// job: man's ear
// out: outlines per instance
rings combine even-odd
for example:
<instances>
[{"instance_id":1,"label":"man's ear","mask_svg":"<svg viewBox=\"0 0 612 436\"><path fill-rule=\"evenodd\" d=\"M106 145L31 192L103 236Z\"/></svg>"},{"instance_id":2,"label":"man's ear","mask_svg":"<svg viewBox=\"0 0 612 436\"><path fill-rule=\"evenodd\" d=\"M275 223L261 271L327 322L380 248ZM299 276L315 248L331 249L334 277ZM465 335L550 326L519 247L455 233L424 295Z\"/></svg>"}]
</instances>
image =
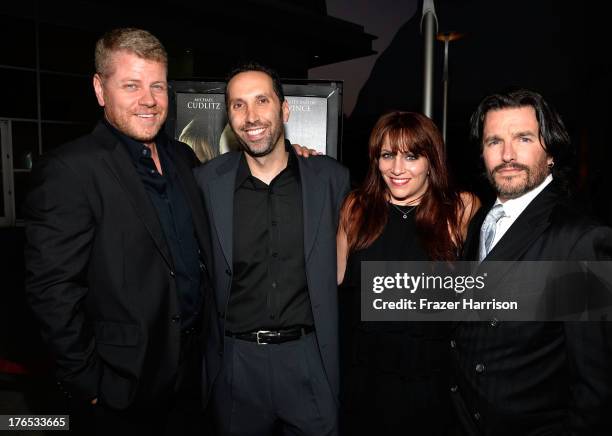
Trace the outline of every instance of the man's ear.
<instances>
[{"instance_id":1,"label":"man's ear","mask_svg":"<svg viewBox=\"0 0 612 436\"><path fill-rule=\"evenodd\" d=\"M102 79L99 73L95 73L93 77L93 85L96 96L98 103L101 107L105 106L104 96L104 92L102 83Z\"/></svg>"},{"instance_id":2,"label":"man's ear","mask_svg":"<svg viewBox=\"0 0 612 436\"><path fill-rule=\"evenodd\" d=\"M285 123L287 123L289 119L290 112L287 100L285 99L282 104L281 111L282 111L283 121Z\"/></svg>"}]
</instances>

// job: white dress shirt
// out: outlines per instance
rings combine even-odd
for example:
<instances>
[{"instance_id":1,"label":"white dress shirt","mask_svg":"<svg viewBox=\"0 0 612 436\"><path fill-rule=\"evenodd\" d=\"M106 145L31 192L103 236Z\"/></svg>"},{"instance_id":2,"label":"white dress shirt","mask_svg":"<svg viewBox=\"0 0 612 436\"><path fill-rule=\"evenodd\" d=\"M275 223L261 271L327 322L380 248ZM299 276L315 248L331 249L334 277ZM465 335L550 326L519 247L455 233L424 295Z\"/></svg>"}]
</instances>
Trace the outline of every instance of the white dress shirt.
<instances>
[{"instance_id":1,"label":"white dress shirt","mask_svg":"<svg viewBox=\"0 0 612 436\"><path fill-rule=\"evenodd\" d=\"M509 199L502 203L498 197L495 204L502 204L505 215L499 219L496 225L496 229L494 239L492 243L491 250L503 236L519 216L531 202L546 186L552 182L552 174L549 174L542 183L535 188L519 197L514 199Z\"/></svg>"}]
</instances>

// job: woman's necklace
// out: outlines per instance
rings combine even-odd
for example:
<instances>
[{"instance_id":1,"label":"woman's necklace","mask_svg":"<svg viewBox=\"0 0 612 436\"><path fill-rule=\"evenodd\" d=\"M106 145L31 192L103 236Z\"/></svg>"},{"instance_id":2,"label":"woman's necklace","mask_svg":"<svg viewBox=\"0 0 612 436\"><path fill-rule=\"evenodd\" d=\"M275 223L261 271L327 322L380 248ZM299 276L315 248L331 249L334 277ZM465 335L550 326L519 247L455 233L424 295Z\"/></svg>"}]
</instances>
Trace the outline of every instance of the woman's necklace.
<instances>
[{"instance_id":1,"label":"woman's necklace","mask_svg":"<svg viewBox=\"0 0 612 436\"><path fill-rule=\"evenodd\" d=\"M410 209L406 211L402 210L399 206L392 203L388 203L390 204L401 214L403 219L407 219L408 215L409 214L417 207L416 205L411 207Z\"/></svg>"}]
</instances>

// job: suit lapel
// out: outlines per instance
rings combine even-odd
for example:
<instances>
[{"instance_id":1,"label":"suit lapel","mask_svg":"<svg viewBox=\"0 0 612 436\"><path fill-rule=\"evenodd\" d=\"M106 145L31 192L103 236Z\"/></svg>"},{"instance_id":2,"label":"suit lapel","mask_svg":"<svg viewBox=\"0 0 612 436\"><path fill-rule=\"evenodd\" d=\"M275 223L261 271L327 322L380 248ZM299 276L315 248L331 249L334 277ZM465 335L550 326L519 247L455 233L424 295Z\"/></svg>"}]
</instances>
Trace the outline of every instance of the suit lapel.
<instances>
[{"instance_id":1,"label":"suit lapel","mask_svg":"<svg viewBox=\"0 0 612 436\"><path fill-rule=\"evenodd\" d=\"M226 164L218 168L217 172L218 177L210 182L208 187L211 207L213 209L209 212L213 218L213 225L215 229L224 255L228 266L231 271L233 264L233 205L234 199L235 181L241 154L237 151L232 158L228 160Z\"/></svg>"},{"instance_id":2,"label":"suit lapel","mask_svg":"<svg viewBox=\"0 0 612 436\"><path fill-rule=\"evenodd\" d=\"M173 161L176 166L178 178L184 193L189 204L196 235L198 239L200 247L205 253L205 259L210 260L210 236L208 230L208 220L204 210L203 202L198 189L193 179L192 173L192 169L181 157L178 153L173 153L174 159ZM170 147L174 147L177 145L170 142Z\"/></svg>"},{"instance_id":3,"label":"suit lapel","mask_svg":"<svg viewBox=\"0 0 612 436\"><path fill-rule=\"evenodd\" d=\"M136 212L153 239L163 258L170 268L174 269L171 255L156 212L132 163L129 154L118 138L116 138L104 125L100 124L94 131L94 135L100 140L108 152L102 155L102 159L125 191Z\"/></svg>"},{"instance_id":4,"label":"suit lapel","mask_svg":"<svg viewBox=\"0 0 612 436\"><path fill-rule=\"evenodd\" d=\"M529 204L508 230L493 248L485 260L492 261L507 261L520 260L529 248L550 225L550 215L554 206L557 203L558 195L552 182Z\"/></svg>"},{"instance_id":5,"label":"suit lapel","mask_svg":"<svg viewBox=\"0 0 612 436\"><path fill-rule=\"evenodd\" d=\"M507 280L509 272L513 270L512 274L517 274L517 262L523 260L525 254L531 246L550 225L550 215L558 197L556 190L551 182L538 196L537 195L517 218L487 256L484 263L476 267L479 273L486 272L488 276L487 283L491 295L496 292L508 292L504 284ZM480 228L490 207L481 218L479 224L472 237L470 251L474 257L468 259L478 259L478 248L480 236Z\"/></svg>"},{"instance_id":6,"label":"suit lapel","mask_svg":"<svg viewBox=\"0 0 612 436\"><path fill-rule=\"evenodd\" d=\"M318 176L317 172L310 167L304 160L304 158L298 157L301 184L303 207L305 260L307 262L315 243L324 206L327 200L326 198L328 194L323 183Z\"/></svg>"},{"instance_id":7,"label":"suit lapel","mask_svg":"<svg viewBox=\"0 0 612 436\"><path fill-rule=\"evenodd\" d=\"M463 250L462 260L469 261L478 261L479 251L480 230L486 216L491 207L481 207L471 221L469 225L466 239Z\"/></svg>"},{"instance_id":8,"label":"suit lapel","mask_svg":"<svg viewBox=\"0 0 612 436\"><path fill-rule=\"evenodd\" d=\"M522 256L530 246L550 225L550 214L558 199L558 193L553 181L530 203L498 242L487 256L486 261L505 261L520 260ZM470 261L477 261L479 248L481 226L490 208L482 207L471 221L463 252L463 260Z\"/></svg>"}]
</instances>

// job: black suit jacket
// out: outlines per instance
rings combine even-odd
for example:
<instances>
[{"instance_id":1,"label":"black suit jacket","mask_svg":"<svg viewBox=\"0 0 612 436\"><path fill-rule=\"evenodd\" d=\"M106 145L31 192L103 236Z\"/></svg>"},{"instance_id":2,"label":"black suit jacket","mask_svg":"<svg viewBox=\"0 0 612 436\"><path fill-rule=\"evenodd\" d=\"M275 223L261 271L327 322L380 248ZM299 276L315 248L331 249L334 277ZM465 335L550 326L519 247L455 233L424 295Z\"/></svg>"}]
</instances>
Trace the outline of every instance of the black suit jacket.
<instances>
[{"instance_id":1,"label":"black suit jacket","mask_svg":"<svg viewBox=\"0 0 612 436\"><path fill-rule=\"evenodd\" d=\"M304 222L304 244L307 281L318 343L325 370L332 391L337 397L339 388L337 291L336 234L340 207L350 187L348 170L331 158L324 156L314 156L307 158L297 157L298 161L302 191ZM225 314L232 281L233 257L233 210L235 183L241 152L230 152L210 161L195 170L195 177L202 191L210 220L213 251L212 266L217 314L211 316L210 335L205 352L208 384L211 389L220 369L224 348Z\"/></svg>"},{"instance_id":2,"label":"black suit jacket","mask_svg":"<svg viewBox=\"0 0 612 436\"><path fill-rule=\"evenodd\" d=\"M450 389L467 434L506 435L557 435L576 434L585 435L610 434L612 427L612 330L609 322L493 322L487 323L459 323L454 334L455 385ZM490 261L584 260L612 260L612 229L596 224L566 205L553 181L527 207L494 247L485 260ZM480 229L489 208L483 208L471 223L465 247L465 259L477 261Z\"/></svg>"},{"instance_id":3,"label":"black suit jacket","mask_svg":"<svg viewBox=\"0 0 612 436\"><path fill-rule=\"evenodd\" d=\"M67 394L89 400L95 397L111 408L146 407L166 399L174 385L179 355L181 325L173 262L156 212L133 165L125 146L103 123L99 123L92 133L45 154L32 173L32 188L25 202L26 230L26 289L32 309L42 323L43 338L49 345L57 362L57 377ZM210 242L206 216L191 170L197 161L192 151L184 144L172 140L170 147L184 193L189 203L202 257L206 264L210 255ZM208 305L206 288L204 284L204 304Z\"/></svg>"}]
</instances>

